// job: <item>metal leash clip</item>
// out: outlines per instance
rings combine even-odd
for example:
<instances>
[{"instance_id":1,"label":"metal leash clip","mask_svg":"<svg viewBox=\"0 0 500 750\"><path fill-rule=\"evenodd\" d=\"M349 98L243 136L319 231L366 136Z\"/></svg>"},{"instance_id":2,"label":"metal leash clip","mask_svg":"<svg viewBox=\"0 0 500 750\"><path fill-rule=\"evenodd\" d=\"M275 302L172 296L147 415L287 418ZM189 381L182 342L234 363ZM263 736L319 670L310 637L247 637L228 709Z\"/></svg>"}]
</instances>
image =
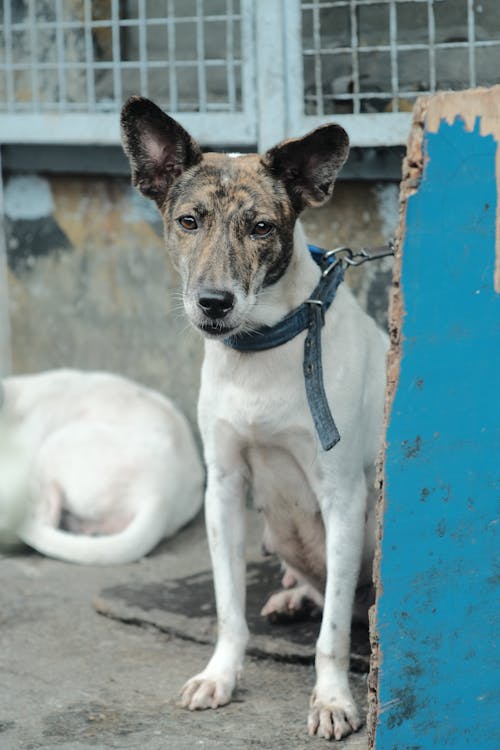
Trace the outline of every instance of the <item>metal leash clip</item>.
<instances>
[{"instance_id":1,"label":"metal leash clip","mask_svg":"<svg viewBox=\"0 0 500 750\"><path fill-rule=\"evenodd\" d=\"M321 259L322 273L322 277L328 276L338 264L344 261L348 263L356 256L350 248L343 246L330 250L324 252Z\"/></svg>"},{"instance_id":2,"label":"metal leash clip","mask_svg":"<svg viewBox=\"0 0 500 750\"><path fill-rule=\"evenodd\" d=\"M390 240L388 244L369 251L367 249L363 248L355 254L351 254L350 257L344 257L345 264L352 266L358 266L367 261L377 260L384 257L390 256L395 254L394 241Z\"/></svg>"},{"instance_id":3,"label":"metal leash clip","mask_svg":"<svg viewBox=\"0 0 500 750\"><path fill-rule=\"evenodd\" d=\"M388 244L370 251L364 248L355 253L350 248L342 246L325 252L322 257L322 265L323 269L322 276L325 277L340 263L344 263L345 267L350 266L358 266L368 261L377 260L383 257L391 256L395 254L394 241L390 240Z\"/></svg>"}]
</instances>

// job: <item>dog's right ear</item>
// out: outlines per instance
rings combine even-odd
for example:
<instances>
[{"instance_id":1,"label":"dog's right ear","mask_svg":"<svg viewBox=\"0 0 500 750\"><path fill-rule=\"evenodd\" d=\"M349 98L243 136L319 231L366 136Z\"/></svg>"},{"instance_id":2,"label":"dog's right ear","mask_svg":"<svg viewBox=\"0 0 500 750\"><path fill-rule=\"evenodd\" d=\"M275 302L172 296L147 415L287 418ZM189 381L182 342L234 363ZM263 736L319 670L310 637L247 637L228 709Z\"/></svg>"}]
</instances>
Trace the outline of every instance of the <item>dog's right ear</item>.
<instances>
[{"instance_id":1,"label":"dog's right ear","mask_svg":"<svg viewBox=\"0 0 500 750\"><path fill-rule=\"evenodd\" d=\"M169 189L173 183L185 170L201 161L202 153L199 146L181 125L146 98L135 96L129 99L122 108L121 121L122 145L130 161L133 184L147 197L156 201L158 208L162 205Z\"/></svg>"}]
</instances>

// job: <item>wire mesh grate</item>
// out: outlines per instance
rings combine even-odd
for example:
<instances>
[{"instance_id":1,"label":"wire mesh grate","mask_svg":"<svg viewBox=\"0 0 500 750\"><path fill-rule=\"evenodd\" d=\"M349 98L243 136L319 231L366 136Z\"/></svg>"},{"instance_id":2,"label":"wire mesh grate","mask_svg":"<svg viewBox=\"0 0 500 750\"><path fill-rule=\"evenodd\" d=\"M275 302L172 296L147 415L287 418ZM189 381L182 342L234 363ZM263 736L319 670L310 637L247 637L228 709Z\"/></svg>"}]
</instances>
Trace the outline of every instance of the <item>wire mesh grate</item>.
<instances>
[{"instance_id":1,"label":"wire mesh grate","mask_svg":"<svg viewBox=\"0 0 500 750\"><path fill-rule=\"evenodd\" d=\"M172 112L242 112L242 30L240 0L4 0L0 5L0 111L7 113L99 113L116 111L129 95L139 93L152 98Z\"/></svg>"},{"instance_id":2,"label":"wire mesh grate","mask_svg":"<svg viewBox=\"0 0 500 750\"><path fill-rule=\"evenodd\" d=\"M417 96L438 90L459 89L481 85L488 86L497 83L500 66L500 3L496 0L340 0L328 2L317 0L303 0L301 4L305 115L354 114L410 111Z\"/></svg>"},{"instance_id":3,"label":"wire mesh grate","mask_svg":"<svg viewBox=\"0 0 500 750\"><path fill-rule=\"evenodd\" d=\"M119 130L115 113L130 94L140 93L153 99L169 112L176 114L203 142L267 146L332 117L343 118L356 145L381 145L405 143L413 101L419 94L497 83L500 66L500 0L289 0L154 0L0 0L0 136L3 142L119 142Z\"/></svg>"}]
</instances>

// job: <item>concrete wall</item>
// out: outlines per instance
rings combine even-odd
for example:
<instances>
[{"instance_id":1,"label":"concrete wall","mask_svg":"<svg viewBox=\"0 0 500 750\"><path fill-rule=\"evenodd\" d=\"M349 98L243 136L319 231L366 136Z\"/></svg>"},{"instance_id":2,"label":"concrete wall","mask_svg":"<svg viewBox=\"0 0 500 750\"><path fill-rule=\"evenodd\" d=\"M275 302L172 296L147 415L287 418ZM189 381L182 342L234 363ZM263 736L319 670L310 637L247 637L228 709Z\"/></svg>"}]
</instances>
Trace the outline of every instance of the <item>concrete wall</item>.
<instances>
[{"instance_id":1,"label":"concrete wall","mask_svg":"<svg viewBox=\"0 0 500 750\"><path fill-rule=\"evenodd\" d=\"M12 174L5 179L5 202L12 365L15 373L32 372L61 366L117 371L173 396L194 424L203 339L186 322L178 290L178 281L163 244L161 223L154 205L140 196L125 177L27 174ZM305 213L304 220L310 241L325 247L348 244L354 247L379 245L393 235L397 222L397 185L392 183L340 182L328 207ZM391 260L386 260L350 271L348 277L363 304L385 325Z\"/></svg>"},{"instance_id":2,"label":"concrete wall","mask_svg":"<svg viewBox=\"0 0 500 750\"><path fill-rule=\"evenodd\" d=\"M8 304L7 279L7 263L4 222L3 199L3 185L0 179L0 378L9 373L11 369L10 352L10 320ZM2 402L2 390L0 384L0 406Z\"/></svg>"}]
</instances>

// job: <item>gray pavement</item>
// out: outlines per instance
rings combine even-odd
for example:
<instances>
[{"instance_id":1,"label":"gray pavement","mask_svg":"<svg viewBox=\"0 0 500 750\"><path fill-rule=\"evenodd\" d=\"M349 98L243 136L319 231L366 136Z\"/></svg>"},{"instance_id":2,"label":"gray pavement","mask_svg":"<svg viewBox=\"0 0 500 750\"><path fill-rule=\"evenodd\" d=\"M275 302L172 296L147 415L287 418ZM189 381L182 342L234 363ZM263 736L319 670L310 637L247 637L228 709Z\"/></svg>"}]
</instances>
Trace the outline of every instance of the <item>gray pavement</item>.
<instances>
[{"instance_id":1,"label":"gray pavement","mask_svg":"<svg viewBox=\"0 0 500 750\"><path fill-rule=\"evenodd\" d=\"M200 518L138 564L116 567L78 567L42 557L24 548L0 556L0 750L107 750L111 748L140 748L144 750L204 750L252 748L309 748L325 746L325 740L308 738L305 726L309 695L315 679L311 663L291 663L261 654L248 657L243 681L232 704L216 711L188 712L177 707L177 692L185 680L203 667L211 652L211 646L190 635L189 629L169 631L167 614L161 629L133 617L127 625L117 617L98 615L94 604L101 601L102 593L115 587L132 586L135 590L208 570L209 566L203 523ZM260 538L259 518L249 512L249 559L259 560ZM335 747L364 750L367 745L364 729ZM358 698L365 707L366 675L354 674L351 682Z\"/></svg>"}]
</instances>

